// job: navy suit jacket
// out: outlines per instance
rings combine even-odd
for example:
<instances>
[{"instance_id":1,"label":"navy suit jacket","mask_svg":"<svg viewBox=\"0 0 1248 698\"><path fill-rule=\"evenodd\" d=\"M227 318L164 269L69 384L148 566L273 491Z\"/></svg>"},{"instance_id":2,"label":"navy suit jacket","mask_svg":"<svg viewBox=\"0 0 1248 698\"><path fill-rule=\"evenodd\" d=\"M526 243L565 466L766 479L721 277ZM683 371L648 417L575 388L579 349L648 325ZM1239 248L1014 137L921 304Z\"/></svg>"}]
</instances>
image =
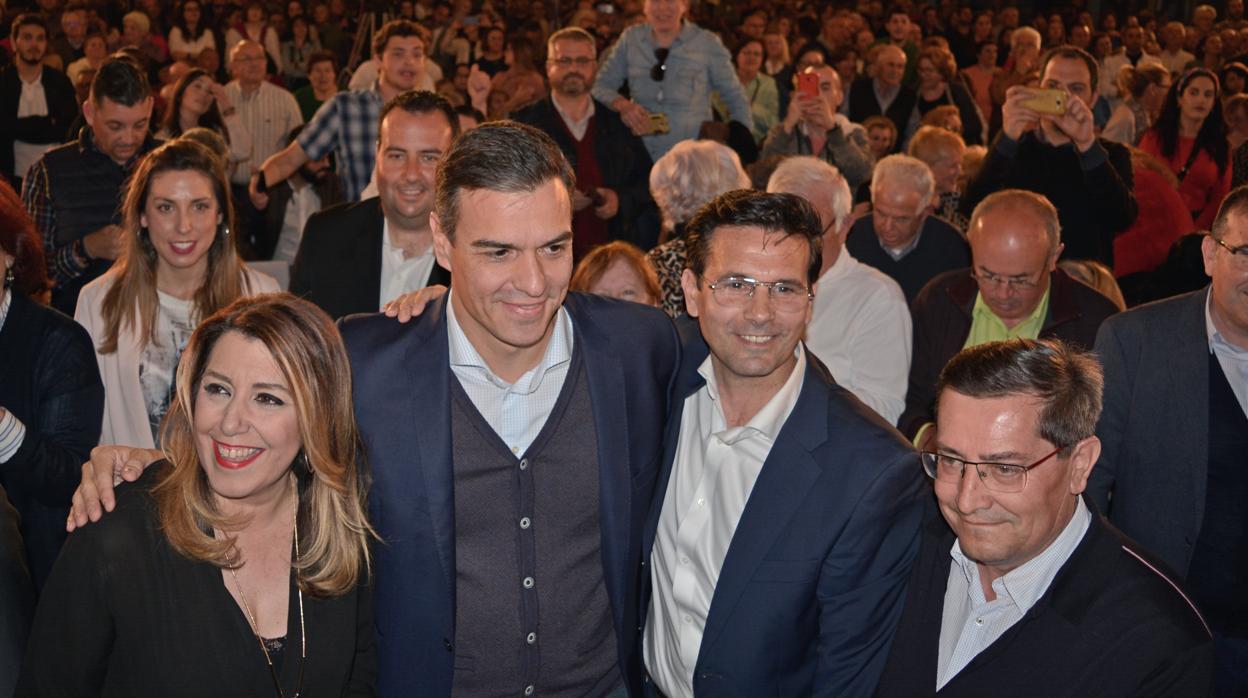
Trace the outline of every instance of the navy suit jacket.
<instances>
[{"instance_id":1,"label":"navy suit jacket","mask_svg":"<svg viewBox=\"0 0 1248 698\"><path fill-rule=\"evenodd\" d=\"M694 694L701 696L863 696L875 691L902 608L906 581L918 548L924 495L928 493L916 454L895 429L834 381L826 368L808 351L805 378L794 408L771 449L745 507L724 560L710 607L694 673ZM697 369L709 350L697 336L685 344L685 357L664 445L664 459L643 540L642 621L651 600L650 557L679 439L683 400L705 385Z\"/></svg>"},{"instance_id":2,"label":"navy suit jacket","mask_svg":"<svg viewBox=\"0 0 1248 698\"><path fill-rule=\"evenodd\" d=\"M378 314L348 318L341 324L353 371L355 410L371 467L370 516L383 541L376 549L376 601L379 642L379 694L450 696L455 654L455 547L452 446L449 403L452 375L449 364L448 332L444 296L408 325ZM572 318L575 350L583 353L598 442L601 535L605 585L612 607L621 669L631 691L640 692L639 623L636 616L642 529L659 467L663 429L681 349L673 325L661 312L638 304L570 293L564 305Z\"/></svg>"}]
</instances>

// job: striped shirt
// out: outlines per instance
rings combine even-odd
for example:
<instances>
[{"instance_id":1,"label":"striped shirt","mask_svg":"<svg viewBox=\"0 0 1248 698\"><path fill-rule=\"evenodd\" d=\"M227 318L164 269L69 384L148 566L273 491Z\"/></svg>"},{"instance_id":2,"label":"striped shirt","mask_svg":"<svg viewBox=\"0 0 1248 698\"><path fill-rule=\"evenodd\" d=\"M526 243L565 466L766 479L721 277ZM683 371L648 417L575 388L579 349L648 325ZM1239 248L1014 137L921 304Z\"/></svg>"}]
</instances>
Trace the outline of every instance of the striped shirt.
<instances>
[{"instance_id":1,"label":"striped shirt","mask_svg":"<svg viewBox=\"0 0 1248 698\"><path fill-rule=\"evenodd\" d=\"M16 453L24 441L25 427L13 414L6 409L0 417L0 464L8 462ZM0 329L2 329L11 303L11 293L0 291L3 295L3 299L0 303ZM0 409L4 409L1 404Z\"/></svg>"},{"instance_id":2,"label":"striped shirt","mask_svg":"<svg viewBox=\"0 0 1248 698\"><path fill-rule=\"evenodd\" d=\"M299 136L298 143L312 161L322 158L335 151L337 161L336 168L342 182L345 199L351 201L358 200L370 181L373 173L379 132L379 119L383 101L375 85L367 90L340 92L324 102Z\"/></svg>"},{"instance_id":3,"label":"striped shirt","mask_svg":"<svg viewBox=\"0 0 1248 698\"><path fill-rule=\"evenodd\" d=\"M303 123L302 113L292 93L266 81L261 82L259 88L249 93L243 91L238 80L229 83L225 89L251 139L252 145L251 157L238 162L231 176L231 182L246 186L254 169L259 169L266 159L286 147L291 130Z\"/></svg>"},{"instance_id":4,"label":"striped shirt","mask_svg":"<svg viewBox=\"0 0 1248 698\"><path fill-rule=\"evenodd\" d=\"M1058 537L1038 555L992 582L995 599L987 602L982 586L977 564L965 556L957 540L951 550L952 558L944 601L939 642L937 690L943 687L978 655L1018 622L1045 593L1055 577L1082 540L1089 527L1092 514L1079 496L1075 512Z\"/></svg>"},{"instance_id":5,"label":"striped shirt","mask_svg":"<svg viewBox=\"0 0 1248 698\"><path fill-rule=\"evenodd\" d=\"M482 417L516 456L524 454L543 428L556 403L569 369L573 346L572 322L567 311L562 307L558 310L551 335L541 362L510 385L490 369L467 337L457 319L449 293L447 302L450 368Z\"/></svg>"}]
</instances>

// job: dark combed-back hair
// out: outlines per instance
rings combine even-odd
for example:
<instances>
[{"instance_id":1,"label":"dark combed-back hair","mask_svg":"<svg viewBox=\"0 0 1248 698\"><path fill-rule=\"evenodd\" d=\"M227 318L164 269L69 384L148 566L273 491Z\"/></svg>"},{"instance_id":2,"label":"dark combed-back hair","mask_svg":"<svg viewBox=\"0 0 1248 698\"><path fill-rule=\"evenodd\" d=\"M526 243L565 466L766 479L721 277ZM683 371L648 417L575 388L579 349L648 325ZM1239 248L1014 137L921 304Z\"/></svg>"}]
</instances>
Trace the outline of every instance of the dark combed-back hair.
<instances>
[{"instance_id":1,"label":"dark combed-back hair","mask_svg":"<svg viewBox=\"0 0 1248 698\"><path fill-rule=\"evenodd\" d=\"M374 56L380 57L390 40L397 37L416 37L421 39L423 45L428 49L425 31L418 23L409 20L397 19L385 23L374 35L372 41L372 51Z\"/></svg>"},{"instance_id":2,"label":"dark combed-back hair","mask_svg":"<svg viewBox=\"0 0 1248 698\"><path fill-rule=\"evenodd\" d=\"M11 24L11 38L16 39L21 28L25 26L36 26L40 27L45 31L45 37L48 33L48 23L46 17L40 13L30 12L18 14Z\"/></svg>"},{"instance_id":3,"label":"dark combed-back hair","mask_svg":"<svg viewBox=\"0 0 1248 698\"><path fill-rule=\"evenodd\" d=\"M1099 80L1099 67L1095 58L1087 51L1071 45L1062 45L1053 48L1046 52L1041 59L1040 66L1040 74L1043 75L1051 61L1056 58L1081 60L1088 69L1090 76L1089 94L1097 95Z\"/></svg>"},{"instance_id":4,"label":"dark combed-back hair","mask_svg":"<svg viewBox=\"0 0 1248 698\"><path fill-rule=\"evenodd\" d=\"M485 190L509 193L531 193L552 179L560 179L569 193L576 187L574 173L559 147L546 133L529 126L511 121L496 121L486 123L465 133L456 141L439 166L436 179L435 210L441 230L452 240L458 218L461 193L466 190Z\"/></svg>"},{"instance_id":5,"label":"dark combed-back hair","mask_svg":"<svg viewBox=\"0 0 1248 698\"><path fill-rule=\"evenodd\" d=\"M1154 126L1160 141L1162 155L1167 158L1173 158L1178 147L1181 113L1178 99L1194 79L1203 77L1212 81L1215 88L1215 96L1211 110L1204 120L1197 134L1193 148L1205 150L1216 163L1220 177L1224 174L1229 163L1229 146L1223 112L1220 81L1215 72L1202 68L1193 68L1174 82L1166 96L1159 116Z\"/></svg>"},{"instance_id":6,"label":"dark combed-back hair","mask_svg":"<svg viewBox=\"0 0 1248 698\"><path fill-rule=\"evenodd\" d=\"M998 398L1017 395L1031 396L1042 402L1038 426L1040 436L1055 446L1066 449L1093 435L1102 407L1103 372L1095 356L1054 339L1016 339L986 343L965 349L952 358L941 373L938 384L938 395L947 389L972 398Z\"/></svg>"},{"instance_id":7,"label":"dark combed-back hair","mask_svg":"<svg viewBox=\"0 0 1248 698\"><path fill-rule=\"evenodd\" d=\"M6 181L0 178L0 249L13 260L12 270L14 275L13 292L28 297L37 297L52 287L46 269L43 245L35 226L18 195ZM0 280L6 275L4 269L0 267Z\"/></svg>"},{"instance_id":8,"label":"dark combed-back hair","mask_svg":"<svg viewBox=\"0 0 1248 698\"><path fill-rule=\"evenodd\" d=\"M453 138L458 137L460 132L458 119L453 105L443 96L434 92L422 90L409 90L398 95L389 101L382 107L378 123L380 127L389 113L397 109L413 114L440 112L446 117L451 126Z\"/></svg>"},{"instance_id":9,"label":"dark combed-back hair","mask_svg":"<svg viewBox=\"0 0 1248 698\"><path fill-rule=\"evenodd\" d=\"M104 98L124 106L133 106L152 96L150 86L143 71L131 60L124 57L117 56L106 59L93 78L90 89L90 100L99 105Z\"/></svg>"},{"instance_id":10,"label":"dark combed-back hair","mask_svg":"<svg viewBox=\"0 0 1248 698\"><path fill-rule=\"evenodd\" d=\"M701 208L687 224L685 230L688 266L700 280L704 272L709 252L716 230L726 226L745 226L758 227L768 233L776 233L786 237L793 235L801 236L807 241L810 254L807 275L808 284L814 285L822 265L823 230L817 213L805 198L785 193L766 193L745 189L739 189L722 194Z\"/></svg>"}]
</instances>

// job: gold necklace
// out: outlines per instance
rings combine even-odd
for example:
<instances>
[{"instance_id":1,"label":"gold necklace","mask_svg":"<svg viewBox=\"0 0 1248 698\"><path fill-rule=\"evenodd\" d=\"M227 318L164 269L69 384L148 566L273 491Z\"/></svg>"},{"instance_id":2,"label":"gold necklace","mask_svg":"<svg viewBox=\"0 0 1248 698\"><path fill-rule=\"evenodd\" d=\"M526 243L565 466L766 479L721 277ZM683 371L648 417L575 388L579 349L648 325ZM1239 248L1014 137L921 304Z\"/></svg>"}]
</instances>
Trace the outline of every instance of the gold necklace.
<instances>
[{"instance_id":1,"label":"gold necklace","mask_svg":"<svg viewBox=\"0 0 1248 698\"><path fill-rule=\"evenodd\" d=\"M233 566L229 566L229 570L234 582L251 627L263 653L278 696L285 698L284 692L274 666L268 649L258 631L258 624L246 598ZM292 698L300 698L306 655L306 633L302 592L297 584L297 593L299 609L301 644L301 649L298 680L296 691ZM298 498L296 492L296 500L295 513L293 524L293 534L296 561L300 556L297 526Z\"/></svg>"}]
</instances>

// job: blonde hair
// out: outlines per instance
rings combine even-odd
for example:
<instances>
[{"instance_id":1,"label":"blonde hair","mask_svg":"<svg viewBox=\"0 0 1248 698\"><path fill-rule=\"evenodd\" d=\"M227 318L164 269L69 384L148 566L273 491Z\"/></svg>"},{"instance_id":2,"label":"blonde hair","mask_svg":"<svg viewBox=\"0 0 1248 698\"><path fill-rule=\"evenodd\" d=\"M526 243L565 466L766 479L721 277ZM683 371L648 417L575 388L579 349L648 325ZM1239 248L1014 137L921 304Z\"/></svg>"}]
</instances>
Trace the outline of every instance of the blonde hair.
<instances>
[{"instance_id":1,"label":"blonde hair","mask_svg":"<svg viewBox=\"0 0 1248 698\"><path fill-rule=\"evenodd\" d=\"M158 309L157 278L158 254L140 221L147 201L152 177L165 172L197 172L208 177L212 184L222 223L207 252L207 269L203 285L195 292L194 303L197 317L206 317L245 294L244 267L229 236L233 221L233 208L222 162L204 145L190 140L178 139L157 148L145 157L132 175L123 205L123 229L128 242L122 254L109 272L115 279L102 298L101 311L104 327L104 338L97 350L103 355L117 352L119 335L123 326L138 335L141 347L156 342L156 314Z\"/></svg>"},{"instance_id":2,"label":"blonde hair","mask_svg":"<svg viewBox=\"0 0 1248 698\"><path fill-rule=\"evenodd\" d=\"M933 125L925 125L918 129L912 137L907 150L909 155L923 161L930 166L945 157L960 159L965 149L965 143L959 135L942 127ZM955 110L957 107L948 107Z\"/></svg>"},{"instance_id":3,"label":"blonde hair","mask_svg":"<svg viewBox=\"0 0 1248 698\"><path fill-rule=\"evenodd\" d=\"M219 510L197 451L194 423L195 396L216 342L230 332L260 341L270 351L292 393L302 443L301 456L295 459L297 477L307 482L300 496L297 531L301 543L299 558L292 561L301 590L315 596L338 596L350 591L371 568L369 539L377 537L366 517L367 478L361 441L354 417L350 368L345 347L333 320L309 302L281 292L239 300L205 320L194 332L177 371L176 393L161 428L161 443L172 467L153 490L162 530L173 548L186 557L225 568L239 564L233 538L214 539L211 530L235 531L249 522L224 516Z\"/></svg>"},{"instance_id":4,"label":"blonde hair","mask_svg":"<svg viewBox=\"0 0 1248 698\"><path fill-rule=\"evenodd\" d=\"M1091 260L1084 260L1066 259L1058 262L1058 267L1074 279L1095 290L1108 298L1116 306L1119 311L1124 311L1126 307L1124 296L1112 273L1101 263Z\"/></svg>"}]
</instances>

